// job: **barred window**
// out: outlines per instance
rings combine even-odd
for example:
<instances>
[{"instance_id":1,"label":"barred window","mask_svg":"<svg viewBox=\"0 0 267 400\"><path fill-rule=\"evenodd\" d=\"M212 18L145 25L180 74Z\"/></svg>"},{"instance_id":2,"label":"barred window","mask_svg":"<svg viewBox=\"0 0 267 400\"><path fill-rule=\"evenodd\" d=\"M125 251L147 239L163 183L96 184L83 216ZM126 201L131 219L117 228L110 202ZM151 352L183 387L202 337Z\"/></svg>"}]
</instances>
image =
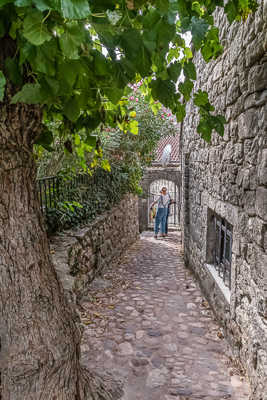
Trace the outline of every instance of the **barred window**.
<instances>
[{"instance_id":1,"label":"barred window","mask_svg":"<svg viewBox=\"0 0 267 400\"><path fill-rule=\"evenodd\" d=\"M223 280L226 286L230 289L231 287L231 271L232 249L232 225L227 222L226 220L215 214L214 213L213 219L215 234L214 247L213 251L214 263L216 269L219 275Z\"/></svg>"}]
</instances>

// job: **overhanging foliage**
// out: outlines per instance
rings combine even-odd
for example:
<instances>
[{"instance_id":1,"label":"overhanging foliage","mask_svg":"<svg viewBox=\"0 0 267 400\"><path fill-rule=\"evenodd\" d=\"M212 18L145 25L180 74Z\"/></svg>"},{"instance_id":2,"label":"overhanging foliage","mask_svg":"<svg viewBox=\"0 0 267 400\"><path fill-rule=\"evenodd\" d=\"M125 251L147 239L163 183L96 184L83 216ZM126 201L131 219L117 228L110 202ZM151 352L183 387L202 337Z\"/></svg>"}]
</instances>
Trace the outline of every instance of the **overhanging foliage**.
<instances>
[{"instance_id":1,"label":"overhanging foliage","mask_svg":"<svg viewBox=\"0 0 267 400\"><path fill-rule=\"evenodd\" d=\"M159 101L176 115L179 122L185 116L185 103L190 99L196 74L191 50L186 44L182 34L190 32L195 49L200 50L206 62L217 57L222 51L217 29L214 25L212 14L217 6L224 8L230 22L244 18L257 7L255 0L230 0L224 5L223 0L201 0L197 1L175 0L100 0L96 1L80 0L0 0L0 40L9 40L14 48L13 54L1 61L0 82L0 100L5 101L6 84L12 84L16 89L11 103L21 102L43 105L46 110L46 119L53 119L54 114L61 114L67 131L79 133L82 128L86 129L88 137L101 122L106 125L116 126L124 106L119 103L120 99L129 92L128 84L143 79L147 96ZM225 121L223 117L212 114L213 110L207 99L205 104L195 100L195 104L200 108L201 119L197 130L206 140L210 140L211 130L215 129L221 136ZM176 83L183 73L185 78L176 89ZM42 135L45 145L49 147L49 140Z\"/></svg>"}]
</instances>

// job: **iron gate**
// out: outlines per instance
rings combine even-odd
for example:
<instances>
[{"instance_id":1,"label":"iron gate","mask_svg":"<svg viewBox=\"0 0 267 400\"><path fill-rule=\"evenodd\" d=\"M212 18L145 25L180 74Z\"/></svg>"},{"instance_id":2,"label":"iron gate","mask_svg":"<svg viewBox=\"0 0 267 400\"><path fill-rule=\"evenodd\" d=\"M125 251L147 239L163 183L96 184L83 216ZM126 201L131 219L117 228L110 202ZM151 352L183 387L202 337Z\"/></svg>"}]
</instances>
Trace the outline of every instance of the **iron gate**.
<instances>
[{"instance_id":1,"label":"iron gate","mask_svg":"<svg viewBox=\"0 0 267 400\"><path fill-rule=\"evenodd\" d=\"M148 226L151 227L153 226L153 221L150 220L150 205L160 194L162 187L166 187L167 191L170 195L171 199L177 203L170 206L170 212L168 222L169 227L177 228L180 223L180 191L178 187L173 181L161 179L155 181L150 184L149 192L148 211Z\"/></svg>"}]
</instances>

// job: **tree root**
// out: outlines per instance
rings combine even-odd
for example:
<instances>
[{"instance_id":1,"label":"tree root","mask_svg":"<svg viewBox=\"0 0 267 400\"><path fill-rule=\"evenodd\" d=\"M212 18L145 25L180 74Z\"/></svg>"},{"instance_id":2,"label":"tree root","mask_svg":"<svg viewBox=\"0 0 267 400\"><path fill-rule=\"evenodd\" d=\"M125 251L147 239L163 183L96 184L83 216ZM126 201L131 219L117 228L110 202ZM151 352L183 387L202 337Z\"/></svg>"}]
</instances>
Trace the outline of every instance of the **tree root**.
<instances>
[{"instance_id":1,"label":"tree root","mask_svg":"<svg viewBox=\"0 0 267 400\"><path fill-rule=\"evenodd\" d=\"M118 400L122 397L123 393L123 385L122 381L114 377L111 373L107 372L101 373L101 375L97 373L93 373L89 371L85 368L82 368L80 377L78 385L79 386L78 390L79 396L78 394L77 400Z\"/></svg>"}]
</instances>

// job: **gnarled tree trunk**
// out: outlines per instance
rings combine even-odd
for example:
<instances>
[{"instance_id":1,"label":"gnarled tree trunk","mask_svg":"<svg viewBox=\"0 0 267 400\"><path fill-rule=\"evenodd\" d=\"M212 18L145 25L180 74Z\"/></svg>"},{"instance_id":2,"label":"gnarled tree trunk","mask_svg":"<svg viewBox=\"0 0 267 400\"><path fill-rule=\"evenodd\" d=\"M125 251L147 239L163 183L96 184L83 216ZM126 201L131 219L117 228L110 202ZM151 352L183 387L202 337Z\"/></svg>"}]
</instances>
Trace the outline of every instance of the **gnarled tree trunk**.
<instances>
[{"instance_id":1,"label":"gnarled tree trunk","mask_svg":"<svg viewBox=\"0 0 267 400\"><path fill-rule=\"evenodd\" d=\"M4 102L0 104L0 325L1 347L0 361L2 390L2 400L78 400L91 399L95 400L118 399L121 395L121 389L108 379L104 380L93 375L80 366L80 344L81 334L74 320L74 315L68 305L50 259L48 242L35 189L36 170L33 158L33 142L40 129L41 121L41 112L40 107L20 104L14 105L9 104L10 93L6 93Z\"/></svg>"}]
</instances>

